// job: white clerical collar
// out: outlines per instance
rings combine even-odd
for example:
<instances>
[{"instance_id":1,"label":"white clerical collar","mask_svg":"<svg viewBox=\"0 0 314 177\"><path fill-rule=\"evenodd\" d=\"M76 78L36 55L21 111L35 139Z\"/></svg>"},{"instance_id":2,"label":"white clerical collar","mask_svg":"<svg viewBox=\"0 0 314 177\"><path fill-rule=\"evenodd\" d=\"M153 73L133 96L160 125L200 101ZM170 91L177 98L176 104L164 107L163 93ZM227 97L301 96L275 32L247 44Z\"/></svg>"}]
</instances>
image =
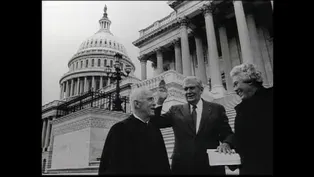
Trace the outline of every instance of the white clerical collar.
<instances>
[{"instance_id":1,"label":"white clerical collar","mask_svg":"<svg viewBox=\"0 0 314 177\"><path fill-rule=\"evenodd\" d=\"M144 123L146 124L150 121L145 122L139 117L134 113L133 112L134 117L138 119Z\"/></svg>"}]
</instances>

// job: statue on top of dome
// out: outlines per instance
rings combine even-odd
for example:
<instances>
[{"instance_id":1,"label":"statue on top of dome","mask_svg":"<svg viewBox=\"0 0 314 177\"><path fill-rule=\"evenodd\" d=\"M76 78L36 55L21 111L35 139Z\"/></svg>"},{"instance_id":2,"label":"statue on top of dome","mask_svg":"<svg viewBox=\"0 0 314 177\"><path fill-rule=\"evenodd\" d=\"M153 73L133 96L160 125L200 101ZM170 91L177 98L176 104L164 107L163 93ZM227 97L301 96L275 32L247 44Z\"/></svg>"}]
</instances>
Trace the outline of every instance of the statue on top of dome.
<instances>
[{"instance_id":1,"label":"statue on top of dome","mask_svg":"<svg viewBox=\"0 0 314 177\"><path fill-rule=\"evenodd\" d=\"M104 13L107 13L107 6L105 5L104 9Z\"/></svg>"}]
</instances>

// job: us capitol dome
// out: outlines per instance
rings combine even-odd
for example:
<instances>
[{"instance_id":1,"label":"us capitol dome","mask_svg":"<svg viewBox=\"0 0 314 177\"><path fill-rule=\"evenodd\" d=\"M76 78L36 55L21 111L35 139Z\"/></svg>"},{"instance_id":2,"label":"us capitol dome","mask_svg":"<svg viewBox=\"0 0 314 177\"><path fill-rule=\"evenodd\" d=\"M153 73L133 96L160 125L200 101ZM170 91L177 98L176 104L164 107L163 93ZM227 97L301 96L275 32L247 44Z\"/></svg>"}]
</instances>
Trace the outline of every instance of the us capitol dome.
<instances>
[{"instance_id":1,"label":"us capitol dome","mask_svg":"<svg viewBox=\"0 0 314 177\"><path fill-rule=\"evenodd\" d=\"M99 20L100 28L95 34L89 37L84 41L80 45L78 50L68 62L69 71L62 76L59 82L60 86L60 99L62 100L79 95L91 89L95 89L97 90L111 84L112 80L106 76L105 70L108 65L111 71L115 71L114 65L115 61L114 55L118 53L122 55L122 58L120 60L121 65L120 67L122 71L127 67L132 69L128 76L134 80L140 80L134 76L135 67L128 55L126 49L119 39L111 33L110 28L111 22L108 17L107 11L107 7L105 5L104 10L103 17Z\"/></svg>"}]
</instances>

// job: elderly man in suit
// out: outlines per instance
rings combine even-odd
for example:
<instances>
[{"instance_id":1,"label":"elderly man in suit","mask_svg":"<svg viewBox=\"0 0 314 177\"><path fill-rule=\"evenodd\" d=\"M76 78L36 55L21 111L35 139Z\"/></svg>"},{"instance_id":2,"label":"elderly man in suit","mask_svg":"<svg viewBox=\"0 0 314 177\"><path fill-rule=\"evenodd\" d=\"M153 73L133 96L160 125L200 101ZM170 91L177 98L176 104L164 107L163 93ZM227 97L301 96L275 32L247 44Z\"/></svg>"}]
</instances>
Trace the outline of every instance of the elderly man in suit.
<instances>
[{"instance_id":1,"label":"elderly man in suit","mask_svg":"<svg viewBox=\"0 0 314 177\"><path fill-rule=\"evenodd\" d=\"M187 103L182 105L175 105L170 107L169 111L161 115L162 104L168 96L165 87L159 88L157 99L157 105L155 111L155 117L150 121L154 124L161 128L172 127L174 132L175 140L175 144L172 159L172 172L175 174L204 174L223 175L225 174L225 170L224 166L210 166L207 153L207 149L216 149L221 152L227 153L231 153L229 142L229 138L233 133L230 126L223 106L219 104L206 101L200 98L204 88L203 88L201 80L193 76L187 76L183 82L183 86Z\"/></svg>"},{"instance_id":2,"label":"elderly man in suit","mask_svg":"<svg viewBox=\"0 0 314 177\"><path fill-rule=\"evenodd\" d=\"M263 81L260 70L259 72L254 64L244 63L243 64L236 66L231 70L230 75L233 81L234 88L235 92L239 95L242 100L235 108L237 114L235 118L235 132L232 139L234 142L231 144L235 145L235 149L239 154L241 158L241 164L239 168L240 175L273 175L273 88L263 88Z\"/></svg>"},{"instance_id":3,"label":"elderly man in suit","mask_svg":"<svg viewBox=\"0 0 314 177\"><path fill-rule=\"evenodd\" d=\"M137 88L132 92L130 97L131 107L133 114L126 119L117 123L111 127L105 142L100 162L99 175L114 174L170 174L170 167L166 150L162 135L158 127L155 127L150 121L150 116L154 115L155 104L152 92L146 88Z\"/></svg>"}]
</instances>

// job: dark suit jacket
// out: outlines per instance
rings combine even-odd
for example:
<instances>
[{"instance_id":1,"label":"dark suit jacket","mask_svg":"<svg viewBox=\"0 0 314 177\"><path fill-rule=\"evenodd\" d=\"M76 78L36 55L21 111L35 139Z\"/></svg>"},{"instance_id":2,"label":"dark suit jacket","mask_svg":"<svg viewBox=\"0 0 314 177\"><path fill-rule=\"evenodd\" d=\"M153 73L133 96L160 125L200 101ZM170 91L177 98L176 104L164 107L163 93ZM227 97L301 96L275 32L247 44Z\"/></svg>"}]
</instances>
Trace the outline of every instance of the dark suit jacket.
<instances>
[{"instance_id":1,"label":"dark suit jacket","mask_svg":"<svg viewBox=\"0 0 314 177\"><path fill-rule=\"evenodd\" d=\"M159 129L155 127L150 123L148 125L135 118L132 114L130 117L122 121L117 123L111 127L105 142L101 157L99 171L99 175L112 174L170 174L170 168L166 150L162 135Z\"/></svg>"},{"instance_id":2,"label":"dark suit jacket","mask_svg":"<svg viewBox=\"0 0 314 177\"><path fill-rule=\"evenodd\" d=\"M161 107L156 108L155 113L155 117L150 121L154 124L161 128L172 127L174 132L175 140L175 144L172 159L172 172L176 174L225 174L224 166L210 167L206 150L209 149L216 149L219 145L219 141L224 142L230 142L228 137L233 133L228 122L224 107L218 104L209 102L203 100L203 110L200 123L200 125L197 135L195 132L195 127L189 110L189 104L177 105L171 107L168 112L160 116L161 112Z\"/></svg>"},{"instance_id":3,"label":"dark suit jacket","mask_svg":"<svg viewBox=\"0 0 314 177\"><path fill-rule=\"evenodd\" d=\"M256 92L255 95L248 99L243 101L235 107L237 114L235 120L235 133L233 139L236 151L240 154L241 159L240 174L272 174L273 170L273 88L268 89L262 88Z\"/></svg>"}]
</instances>

